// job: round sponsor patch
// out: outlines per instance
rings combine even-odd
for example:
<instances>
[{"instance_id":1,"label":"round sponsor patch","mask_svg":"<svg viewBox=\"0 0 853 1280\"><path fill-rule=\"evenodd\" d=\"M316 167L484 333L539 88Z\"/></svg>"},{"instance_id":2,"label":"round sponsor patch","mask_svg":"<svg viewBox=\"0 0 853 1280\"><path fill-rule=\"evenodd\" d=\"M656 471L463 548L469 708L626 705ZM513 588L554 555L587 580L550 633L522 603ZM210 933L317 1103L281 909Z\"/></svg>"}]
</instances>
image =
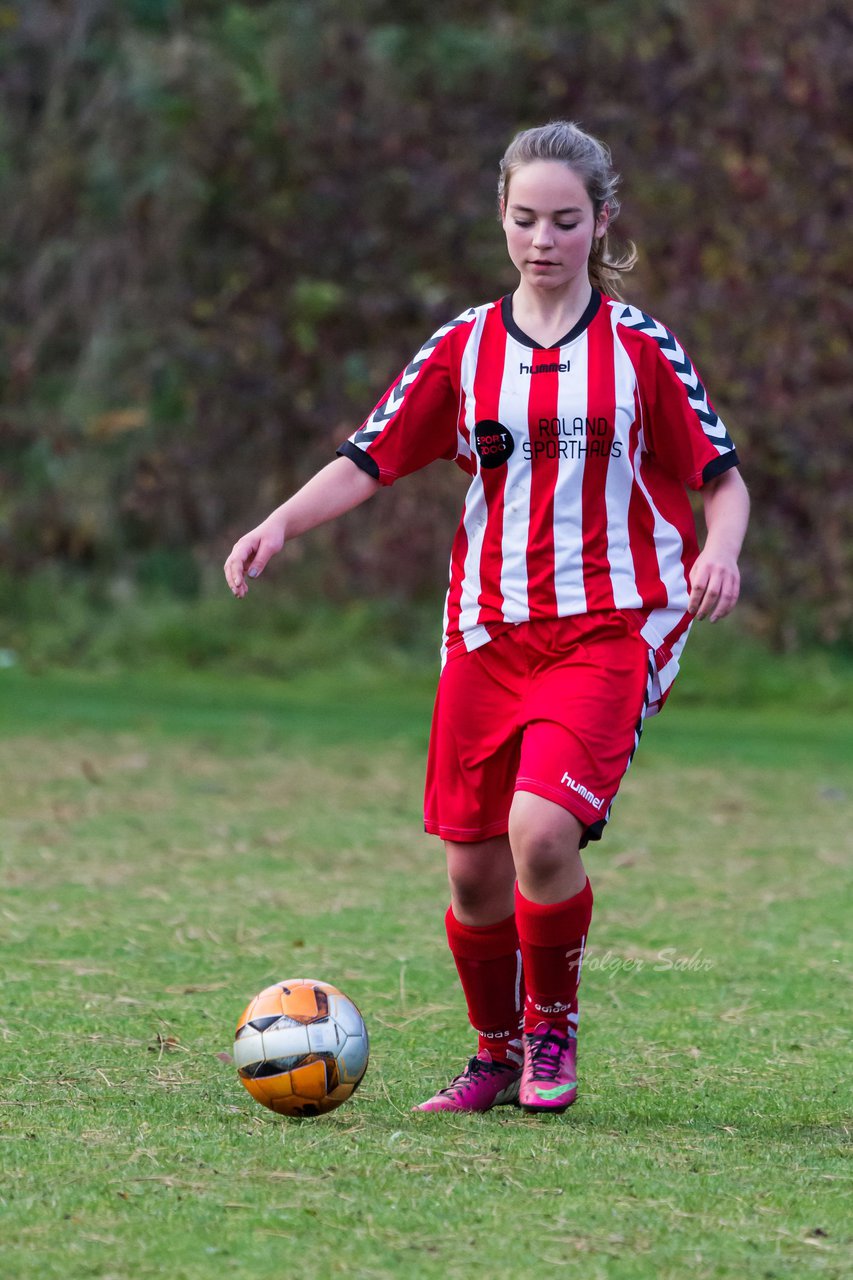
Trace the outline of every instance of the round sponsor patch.
<instances>
[{"instance_id":1,"label":"round sponsor patch","mask_svg":"<svg viewBox=\"0 0 853 1280\"><path fill-rule=\"evenodd\" d=\"M505 464L514 451L514 441L511 432L499 422L491 420L483 420L475 424L475 448L483 469L493 469Z\"/></svg>"}]
</instances>

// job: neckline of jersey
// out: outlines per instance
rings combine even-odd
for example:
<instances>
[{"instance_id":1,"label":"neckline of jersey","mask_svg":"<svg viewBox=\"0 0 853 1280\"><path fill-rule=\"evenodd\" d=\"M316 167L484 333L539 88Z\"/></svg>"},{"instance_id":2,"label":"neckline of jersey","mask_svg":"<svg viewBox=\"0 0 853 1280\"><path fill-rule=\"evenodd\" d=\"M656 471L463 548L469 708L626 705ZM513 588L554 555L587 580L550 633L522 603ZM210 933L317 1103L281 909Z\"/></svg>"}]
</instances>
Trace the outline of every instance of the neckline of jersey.
<instances>
[{"instance_id":1,"label":"neckline of jersey","mask_svg":"<svg viewBox=\"0 0 853 1280\"><path fill-rule=\"evenodd\" d=\"M598 289L592 288L590 301L582 315L570 331L558 341L546 348L527 335L515 322L512 311L512 294L504 295L501 300L501 315L506 330L514 339L523 345L534 350L554 350L569 344L582 334L589 326L600 308L602 297Z\"/></svg>"}]
</instances>

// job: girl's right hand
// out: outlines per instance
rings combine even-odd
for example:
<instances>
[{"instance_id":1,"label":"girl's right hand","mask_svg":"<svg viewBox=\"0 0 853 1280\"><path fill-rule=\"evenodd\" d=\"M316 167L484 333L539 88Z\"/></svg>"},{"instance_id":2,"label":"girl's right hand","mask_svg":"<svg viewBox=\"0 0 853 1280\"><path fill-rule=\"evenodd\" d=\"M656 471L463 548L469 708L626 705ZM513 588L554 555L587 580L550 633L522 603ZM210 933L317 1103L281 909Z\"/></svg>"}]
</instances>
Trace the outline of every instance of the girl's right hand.
<instances>
[{"instance_id":1,"label":"girl's right hand","mask_svg":"<svg viewBox=\"0 0 853 1280\"><path fill-rule=\"evenodd\" d=\"M253 530L246 534L235 543L224 566L224 573L230 589L236 598L243 598L248 592L247 578L257 578L263 570L270 559L282 549L285 539L284 527L282 523L269 517Z\"/></svg>"},{"instance_id":2,"label":"girl's right hand","mask_svg":"<svg viewBox=\"0 0 853 1280\"><path fill-rule=\"evenodd\" d=\"M360 505L379 489L381 483L345 456L340 456L317 473L292 496L253 530L242 537L234 546L224 566L226 580L235 597L239 599L246 595L248 590L246 579L258 577L272 556L282 550L286 535L290 540Z\"/></svg>"}]
</instances>

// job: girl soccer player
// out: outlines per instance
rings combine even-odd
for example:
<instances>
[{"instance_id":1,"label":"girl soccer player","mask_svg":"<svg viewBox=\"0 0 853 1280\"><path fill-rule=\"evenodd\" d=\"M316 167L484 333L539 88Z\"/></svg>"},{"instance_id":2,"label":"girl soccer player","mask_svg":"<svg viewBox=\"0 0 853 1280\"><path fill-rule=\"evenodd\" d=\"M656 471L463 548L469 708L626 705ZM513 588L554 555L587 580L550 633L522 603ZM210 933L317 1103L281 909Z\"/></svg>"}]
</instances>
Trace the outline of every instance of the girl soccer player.
<instances>
[{"instance_id":1,"label":"girl soccer player","mask_svg":"<svg viewBox=\"0 0 853 1280\"><path fill-rule=\"evenodd\" d=\"M659 710L670 688L693 619L722 619L735 605L739 590L738 558L748 520L748 499L733 444L690 360L672 332L620 296L619 277L634 257L612 258L608 229L619 210L608 148L571 123L557 122L516 135L500 166L499 207L509 255L520 277L515 292L457 316L430 337L333 461L233 547L224 569L230 588L239 599L284 542L360 504L381 488L441 457L455 462L472 478L451 554L440 677L429 752L425 804L425 828L445 841L451 900L445 925L479 1047L463 1071L415 1110L484 1111L506 1102L534 1112L562 1112L576 1099L577 993L594 900L580 850L601 836L619 785L636 749L645 716ZM700 553L687 488L701 491L708 535Z\"/></svg>"}]
</instances>

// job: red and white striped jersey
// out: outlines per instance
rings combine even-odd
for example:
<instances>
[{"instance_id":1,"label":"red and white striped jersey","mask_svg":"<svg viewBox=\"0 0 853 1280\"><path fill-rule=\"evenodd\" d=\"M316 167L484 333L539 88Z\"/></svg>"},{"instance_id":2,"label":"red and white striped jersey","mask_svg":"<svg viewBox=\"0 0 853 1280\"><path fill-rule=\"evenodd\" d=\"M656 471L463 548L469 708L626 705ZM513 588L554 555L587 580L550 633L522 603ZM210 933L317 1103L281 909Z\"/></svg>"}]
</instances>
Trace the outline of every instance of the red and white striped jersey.
<instances>
[{"instance_id":1,"label":"red and white striped jersey","mask_svg":"<svg viewBox=\"0 0 853 1280\"><path fill-rule=\"evenodd\" d=\"M650 711L657 710L673 680L690 623L688 575L699 549L688 493L739 462L733 444L688 356L671 332L637 308L593 292L588 309L570 333L551 349L541 348L514 324L510 297L470 309L438 330L420 349L364 423L338 450L386 485L440 458L453 460L472 478L451 553L443 648L445 656L459 646L474 650L514 623L614 609L628 611L653 653L655 675Z\"/></svg>"}]
</instances>

